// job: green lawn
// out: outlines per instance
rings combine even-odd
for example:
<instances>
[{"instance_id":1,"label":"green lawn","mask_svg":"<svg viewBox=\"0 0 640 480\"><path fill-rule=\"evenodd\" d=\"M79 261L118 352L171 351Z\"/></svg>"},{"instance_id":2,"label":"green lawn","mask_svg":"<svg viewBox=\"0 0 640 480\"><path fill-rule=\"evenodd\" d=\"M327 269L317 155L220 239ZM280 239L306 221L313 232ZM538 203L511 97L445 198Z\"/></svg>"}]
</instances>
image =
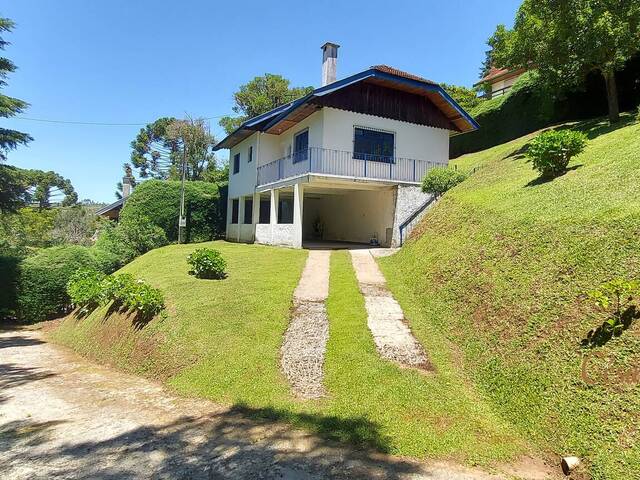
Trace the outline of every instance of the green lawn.
<instances>
[{"instance_id":1,"label":"green lawn","mask_svg":"<svg viewBox=\"0 0 640 480\"><path fill-rule=\"evenodd\" d=\"M637 322L621 336L594 350L587 363L588 384L580 373L584 353L579 344L590 329L601 324L606 317L585 299L583 293L614 277L636 278L640 277L640 126L628 116L615 129L597 121L576 125L591 137L587 150L572 161L568 174L542 184L522 153L530 136L455 160L461 169L476 172L466 181L445 195L429 213L410 242L396 255L380 262L392 290L408 314L415 333L426 344L435 329L460 348L464 368L500 415L541 448L560 454L574 454L586 460L586 468L595 479L627 479L640 472L640 390L637 373L640 356L640 328Z\"/></svg>"},{"instance_id":2,"label":"green lawn","mask_svg":"<svg viewBox=\"0 0 640 480\"><path fill-rule=\"evenodd\" d=\"M145 279L165 293L168 307L166 319L157 318L141 329L136 329L129 318L100 309L82 320L70 315L53 334L55 339L101 361L112 363L126 370L164 380L181 394L202 397L233 405L252 416L283 420L330 438L391 453L425 458L452 459L469 464L487 465L511 458L527 450L525 442L511 432L508 423L500 419L459 370L447 340L435 329L423 340L437 371L427 375L420 372L402 369L378 357L366 323L364 300L358 289L349 255L345 252L334 252L331 263L330 295L327 304L331 327L325 366L328 397L317 401L301 401L293 398L279 369L279 351L288 320L293 290L299 278L306 256L305 251L219 242L209 244L220 250L228 263L228 278L221 281L199 280L187 274L186 255L202 245L169 246L151 252L135 260L123 270Z\"/></svg>"}]
</instances>

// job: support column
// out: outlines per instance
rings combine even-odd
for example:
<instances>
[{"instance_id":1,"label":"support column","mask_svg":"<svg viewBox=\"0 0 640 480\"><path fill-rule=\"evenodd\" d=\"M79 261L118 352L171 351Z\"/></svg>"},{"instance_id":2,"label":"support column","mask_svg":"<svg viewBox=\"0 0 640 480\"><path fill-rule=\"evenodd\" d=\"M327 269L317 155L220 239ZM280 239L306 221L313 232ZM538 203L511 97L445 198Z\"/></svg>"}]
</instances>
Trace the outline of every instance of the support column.
<instances>
[{"instance_id":1,"label":"support column","mask_svg":"<svg viewBox=\"0 0 640 480\"><path fill-rule=\"evenodd\" d=\"M303 213L303 202L304 198L303 189L303 184L297 182L294 186L294 194L293 217L294 236L293 241L293 246L296 248L301 248L302 246Z\"/></svg>"},{"instance_id":2,"label":"support column","mask_svg":"<svg viewBox=\"0 0 640 480\"><path fill-rule=\"evenodd\" d=\"M279 195L279 191L273 188L270 192L270 225L274 225L278 223L278 211Z\"/></svg>"},{"instance_id":3,"label":"support column","mask_svg":"<svg viewBox=\"0 0 640 480\"><path fill-rule=\"evenodd\" d=\"M238 226L237 241L240 242L241 240L241 232L243 227L244 221L244 208L245 210L244 201L244 197L239 197L238 219Z\"/></svg>"},{"instance_id":4,"label":"support column","mask_svg":"<svg viewBox=\"0 0 640 480\"><path fill-rule=\"evenodd\" d=\"M225 236L227 240L231 240L231 236L232 214L232 209L233 201L231 197L228 197L227 202L227 208L226 229Z\"/></svg>"},{"instance_id":5,"label":"support column","mask_svg":"<svg viewBox=\"0 0 640 480\"><path fill-rule=\"evenodd\" d=\"M259 222L260 206L260 200L261 198L260 193L253 193L253 204L252 221L253 239L255 242L256 236L256 226Z\"/></svg>"}]
</instances>

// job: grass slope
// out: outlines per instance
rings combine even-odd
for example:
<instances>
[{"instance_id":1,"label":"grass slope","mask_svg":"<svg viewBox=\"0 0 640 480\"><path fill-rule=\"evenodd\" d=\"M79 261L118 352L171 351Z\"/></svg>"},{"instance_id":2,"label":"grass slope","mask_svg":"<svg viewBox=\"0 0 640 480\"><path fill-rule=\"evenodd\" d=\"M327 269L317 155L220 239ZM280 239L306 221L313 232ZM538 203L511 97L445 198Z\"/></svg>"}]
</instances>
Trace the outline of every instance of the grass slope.
<instances>
[{"instance_id":1,"label":"grass slope","mask_svg":"<svg viewBox=\"0 0 640 480\"><path fill-rule=\"evenodd\" d=\"M109 362L131 371L162 379L182 394L199 396L234 405L251 416L287 421L327 437L394 454L455 460L470 464L491 465L514 457L529 450L526 444L506 421L497 416L460 371L446 341L437 329L429 329L424 343L438 372L429 375L399 368L379 358L366 323L366 313L349 256L346 252L333 253L331 263L330 292L327 305L330 322L330 333L325 364L325 383L330 396L317 401L303 401L293 398L279 368L279 352L287 322L294 287L300 276L306 251L216 242L212 245L221 251L228 262L228 278L221 281L198 280L187 274L186 256L196 245L169 246L150 252L122 269L145 279L166 293L168 316L137 327L126 317L100 309L82 319L68 316L54 334L55 339L99 360Z\"/></svg>"},{"instance_id":2,"label":"grass slope","mask_svg":"<svg viewBox=\"0 0 640 480\"><path fill-rule=\"evenodd\" d=\"M459 168L477 171L466 181L445 195L429 213L409 242L398 254L381 260L381 266L396 296L407 312L414 332L425 344L436 329L461 348L464 366L500 415L540 447L561 454L575 454L587 460L586 473L597 479L637 478L640 469L640 393L638 363L640 359L640 327L637 322L621 336L588 354L585 363L586 378L582 373L584 352L579 345L590 329L601 324L605 318L581 294L614 277L637 278L640 274L640 126L627 116L622 124L613 129L598 121L575 126L587 132L591 140L585 152L573 160L568 173L552 181L541 183L522 153L531 136L457 159Z\"/></svg>"}]
</instances>

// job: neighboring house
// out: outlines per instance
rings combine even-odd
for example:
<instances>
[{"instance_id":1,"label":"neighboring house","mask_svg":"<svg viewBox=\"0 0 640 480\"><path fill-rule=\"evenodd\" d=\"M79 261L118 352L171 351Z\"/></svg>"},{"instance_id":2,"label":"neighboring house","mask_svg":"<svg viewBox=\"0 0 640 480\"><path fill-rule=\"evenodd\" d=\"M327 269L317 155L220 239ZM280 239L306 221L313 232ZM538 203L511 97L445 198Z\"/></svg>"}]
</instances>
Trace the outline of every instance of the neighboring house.
<instances>
[{"instance_id":1,"label":"neighboring house","mask_svg":"<svg viewBox=\"0 0 640 480\"><path fill-rule=\"evenodd\" d=\"M449 161L449 135L478 129L477 123L436 83L386 66L376 66L336 82L337 45L328 43L323 46L323 85L307 96L246 121L236 130L216 145L214 149L230 149L230 171L226 235L228 240L300 247L304 241L342 241L397 246L408 232L409 223L417 220L431 198L422 193L419 186L426 172L434 166L445 166Z\"/></svg>"},{"instance_id":2,"label":"neighboring house","mask_svg":"<svg viewBox=\"0 0 640 480\"><path fill-rule=\"evenodd\" d=\"M474 85L475 88L484 84L489 84L490 90L485 93L484 97L488 99L508 94L508 92L522 74L526 72L524 68L513 70L502 68L491 67L488 73Z\"/></svg>"},{"instance_id":3,"label":"neighboring house","mask_svg":"<svg viewBox=\"0 0 640 480\"><path fill-rule=\"evenodd\" d=\"M113 220L118 221L120 212L127 198L131 194L132 188L132 178L128 176L124 176L122 182L122 197L115 202L111 204L105 206L97 210L96 214Z\"/></svg>"}]
</instances>

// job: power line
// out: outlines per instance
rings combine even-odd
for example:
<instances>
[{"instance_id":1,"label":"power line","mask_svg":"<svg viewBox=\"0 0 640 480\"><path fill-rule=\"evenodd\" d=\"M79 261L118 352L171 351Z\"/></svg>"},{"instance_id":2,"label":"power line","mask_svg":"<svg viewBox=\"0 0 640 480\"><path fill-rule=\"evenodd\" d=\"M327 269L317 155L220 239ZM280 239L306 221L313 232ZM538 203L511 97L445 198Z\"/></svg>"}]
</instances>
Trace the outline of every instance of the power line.
<instances>
[{"instance_id":1,"label":"power line","mask_svg":"<svg viewBox=\"0 0 640 480\"><path fill-rule=\"evenodd\" d=\"M49 119L29 117L18 116L12 118L21 120L38 122L60 124L80 125L99 126L145 126L154 122L136 123L123 123L101 122L73 121L69 120ZM204 120L210 120L223 118L228 115L220 115L218 116L204 117Z\"/></svg>"}]
</instances>

